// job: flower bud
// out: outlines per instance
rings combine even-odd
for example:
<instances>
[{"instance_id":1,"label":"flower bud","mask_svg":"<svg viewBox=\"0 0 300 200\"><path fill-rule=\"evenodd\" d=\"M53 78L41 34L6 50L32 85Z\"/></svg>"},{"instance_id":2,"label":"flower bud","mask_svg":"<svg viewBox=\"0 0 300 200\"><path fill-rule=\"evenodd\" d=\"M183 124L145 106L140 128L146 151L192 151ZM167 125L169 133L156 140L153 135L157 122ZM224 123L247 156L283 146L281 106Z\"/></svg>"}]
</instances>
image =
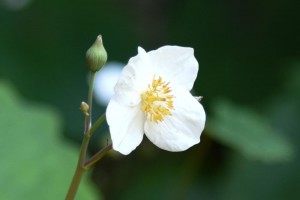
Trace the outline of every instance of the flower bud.
<instances>
[{"instance_id":1,"label":"flower bud","mask_svg":"<svg viewBox=\"0 0 300 200\"><path fill-rule=\"evenodd\" d=\"M85 102L81 102L80 107L80 109L86 116L90 115L88 114L89 110L89 105L86 103Z\"/></svg>"},{"instance_id":2,"label":"flower bud","mask_svg":"<svg viewBox=\"0 0 300 200\"><path fill-rule=\"evenodd\" d=\"M87 50L86 55L87 63L89 68L92 72L96 72L100 70L103 67L107 60L107 53L103 45L102 38L102 37L103 36L99 35L93 45Z\"/></svg>"}]
</instances>

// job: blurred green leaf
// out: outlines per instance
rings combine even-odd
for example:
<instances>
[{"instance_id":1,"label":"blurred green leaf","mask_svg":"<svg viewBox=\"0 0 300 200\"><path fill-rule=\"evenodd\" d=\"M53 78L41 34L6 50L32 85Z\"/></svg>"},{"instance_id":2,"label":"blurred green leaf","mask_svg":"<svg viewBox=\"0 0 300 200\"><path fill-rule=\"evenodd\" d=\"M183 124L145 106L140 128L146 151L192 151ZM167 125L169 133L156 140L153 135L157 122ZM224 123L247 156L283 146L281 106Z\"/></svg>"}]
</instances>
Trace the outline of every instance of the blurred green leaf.
<instances>
[{"instance_id":1,"label":"blurred green leaf","mask_svg":"<svg viewBox=\"0 0 300 200\"><path fill-rule=\"evenodd\" d=\"M1 160L0 171L1 180L0 185L1 190L0 199L10 200L21 199L42 199L44 200L63 199L67 191L75 169L78 156L78 149L72 147L58 137L62 129L62 125L60 115L51 108L43 105L33 104L23 101L9 84L0 81L0 100L1 104L0 121L1 138L0 153ZM78 199L97 199L96 194L91 185L85 179L82 183L78 192Z\"/></svg>"},{"instance_id":2,"label":"blurred green leaf","mask_svg":"<svg viewBox=\"0 0 300 200\"><path fill-rule=\"evenodd\" d=\"M220 100L214 104L213 110L215 115L208 123L207 129L210 136L214 138L225 145L229 146L250 158L268 162L276 162L285 161L291 159L293 155L293 149L290 143L270 125L264 117L246 108L238 106L223 100Z\"/></svg>"}]
</instances>

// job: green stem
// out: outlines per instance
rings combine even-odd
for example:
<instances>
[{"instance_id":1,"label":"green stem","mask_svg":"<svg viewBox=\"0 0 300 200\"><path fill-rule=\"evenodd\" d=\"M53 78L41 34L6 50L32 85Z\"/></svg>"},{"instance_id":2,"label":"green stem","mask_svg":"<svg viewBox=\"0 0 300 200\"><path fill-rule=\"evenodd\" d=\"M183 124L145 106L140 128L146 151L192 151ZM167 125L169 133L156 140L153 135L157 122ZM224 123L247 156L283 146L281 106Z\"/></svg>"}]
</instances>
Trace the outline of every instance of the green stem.
<instances>
[{"instance_id":1,"label":"green stem","mask_svg":"<svg viewBox=\"0 0 300 200\"><path fill-rule=\"evenodd\" d=\"M86 154L90 138L90 134L86 134L90 131L91 127L91 120L92 108L93 90L95 74L95 72L91 72L90 79L89 89L88 94L88 98L89 112L87 116L86 114L85 121L85 127L84 136L81 147L80 154L78 161L76 170L73 177L69 190L66 197L66 200L72 200L74 199L81 180L82 176L85 171L85 167L84 166Z\"/></svg>"},{"instance_id":2,"label":"green stem","mask_svg":"<svg viewBox=\"0 0 300 200\"><path fill-rule=\"evenodd\" d=\"M93 92L94 80L95 76L95 72L91 72L90 77L90 81L88 95L88 100L87 104L89 105L89 112L87 116L86 115L85 124L85 135L88 132L91 127L91 123L92 119L91 118L92 112L92 108Z\"/></svg>"},{"instance_id":3,"label":"green stem","mask_svg":"<svg viewBox=\"0 0 300 200\"><path fill-rule=\"evenodd\" d=\"M70 187L65 200L72 200L74 199L79 185L83 174L85 171L84 163L85 161L85 156L86 154L89 141L89 137L88 134L85 134L83 140L81 148L80 155L78 160L77 167L72 180Z\"/></svg>"},{"instance_id":4,"label":"green stem","mask_svg":"<svg viewBox=\"0 0 300 200\"><path fill-rule=\"evenodd\" d=\"M82 176L84 172L84 169L80 168L82 167L77 167L76 172L73 177L71 186L70 187L66 197L65 200L74 200L77 190L81 180Z\"/></svg>"},{"instance_id":5,"label":"green stem","mask_svg":"<svg viewBox=\"0 0 300 200\"><path fill-rule=\"evenodd\" d=\"M89 169L89 168L103 157L106 153L112 149L112 144L111 144L107 145L107 146L103 148L93 156L87 161L86 160L84 167L86 168L84 169Z\"/></svg>"},{"instance_id":6,"label":"green stem","mask_svg":"<svg viewBox=\"0 0 300 200\"><path fill-rule=\"evenodd\" d=\"M105 113L101 115L93 125L90 129L88 133L89 136L91 136L98 127L104 122L106 118L106 114Z\"/></svg>"},{"instance_id":7,"label":"green stem","mask_svg":"<svg viewBox=\"0 0 300 200\"><path fill-rule=\"evenodd\" d=\"M108 151L112 149L112 144L108 145L99 151L98 153L93 156L87 161L86 160L87 149L88 147L89 141L91 136L98 127L103 123L106 118L105 112L102 116L99 117L99 118L95 123L93 126L91 126L92 122L91 123L92 105L93 89L95 74L95 72L91 72L90 82L88 96L89 113L86 115L85 120L85 127L84 136L81 147L80 154L75 172L69 189L66 197L65 200L74 200L77 191L82 177L85 171L90 168L93 164L100 160Z\"/></svg>"}]
</instances>

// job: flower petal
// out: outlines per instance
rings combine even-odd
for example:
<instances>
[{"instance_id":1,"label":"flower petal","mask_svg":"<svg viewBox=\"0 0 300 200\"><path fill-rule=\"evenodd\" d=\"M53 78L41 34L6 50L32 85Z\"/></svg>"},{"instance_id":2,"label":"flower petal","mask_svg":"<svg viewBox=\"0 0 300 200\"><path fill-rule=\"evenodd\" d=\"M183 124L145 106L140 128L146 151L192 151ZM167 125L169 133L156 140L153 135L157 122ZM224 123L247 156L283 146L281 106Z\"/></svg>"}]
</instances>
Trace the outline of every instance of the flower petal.
<instances>
[{"instance_id":1,"label":"flower petal","mask_svg":"<svg viewBox=\"0 0 300 200\"><path fill-rule=\"evenodd\" d=\"M137 56L131 58L128 63L124 68L114 89L116 98L118 102L124 105L131 106L135 106L140 103L140 96L141 92L146 88L152 77L151 68L148 61L146 52L139 46Z\"/></svg>"},{"instance_id":2,"label":"flower petal","mask_svg":"<svg viewBox=\"0 0 300 200\"><path fill-rule=\"evenodd\" d=\"M194 48L175 46L164 46L154 51L149 51L148 54L149 59L155 69L156 75L162 76L167 82L173 82L174 84L178 84L184 86L189 92L192 88L195 80L197 76L199 66L197 61L194 55Z\"/></svg>"},{"instance_id":3,"label":"flower petal","mask_svg":"<svg viewBox=\"0 0 300 200\"><path fill-rule=\"evenodd\" d=\"M157 123L146 120L145 127L145 133L149 140L153 142L157 146L162 149L170 151L183 151L200 142L200 136L202 131L203 131L206 118L205 112L202 106L185 88L181 87L173 87L174 97L174 109L171 116L166 116L162 122Z\"/></svg>"},{"instance_id":4,"label":"flower petal","mask_svg":"<svg viewBox=\"0 0 300 200\"><path fill-rule=\"evenodd\" d=\"M140 106L134 107L124 106L120 104L113 97L108 105L106 113L112 141L113 149L125 155L127 155L137 147L141 142L143 138L143 129L145 119L144 114L140 109Z\"/></svg>"}]
</instances>

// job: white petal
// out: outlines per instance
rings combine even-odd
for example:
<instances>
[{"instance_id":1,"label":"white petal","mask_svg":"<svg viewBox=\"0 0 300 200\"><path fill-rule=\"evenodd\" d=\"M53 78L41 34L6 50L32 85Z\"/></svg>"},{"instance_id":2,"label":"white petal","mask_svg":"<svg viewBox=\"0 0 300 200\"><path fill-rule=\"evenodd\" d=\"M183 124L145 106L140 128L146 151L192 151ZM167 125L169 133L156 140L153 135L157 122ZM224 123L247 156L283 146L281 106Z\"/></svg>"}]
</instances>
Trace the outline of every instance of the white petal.
<instances>
[{"instance_id":1,"label":"white petal","mask_svg":"<svg viewBox=\"0 0 300 200\"><path fill-rule=\"evenodd\" d=\"M162 76L167 82L173 82L174 84L178 84L184 86L189 92L192 88L195 80L197 76L199 66L197 61L194 55L194 49L189 47L169 46L164 46L156 50L148 52L149 60L151 60L153 67L155 67L155 72L159 74L156 75Z\"/></svg>"},{"instance_id":2,"label":"white petal","mask_svg":"<svg viewBox=\"0 0 300 200\"><path fill-rule=\"evenodd\" d=\"M150 81L152 77L151 66L147 57L146 51L139 47L137 56L131 58L126 66L124 67L120 77L114 89L115 93L116 99L119 103L129 106L135 106L140 103L140 95L142 91L146 88Z\"/></svg>"},{"instance_id":3,"label":"white petal","mask_svg":"<svg viewBox=\"0 0 300 200\"><path fill-rule=\"evenodd\" d=\"M187 90L182 87L173 87L173 91L175 96L174 103L174 109L171 116L166 116L162 122L157 123L146 120L145 127L145 133L149 140L153 142L157 146L162 149L170 151L183 151L200 142L200 136L204 128L206 117L205 112L202 106Z\"/></svg>"},{"instance_id":4,"label":"white petal","mask_svg":"<svg viewBox=\"0 0 300 200\"><path fill-rule=\"evenodd\" d=\"M146 52L143 48L139 46L138 49L138 54L143 55L141 54L146 54Z\"/></svg>"},{"instance_id":5,"label":"white petal","mask_svg":"<svg viewBox=\"0 0 300 200\"><path fill-rule=\"evenodd\" d=\"M116 102L114 98L112 98L107 108L106 114L111 136L113 147L113 149L125 155L127 155L137 147L141 142L143 138L143 129L145 119L144 117L144 113L140 110L140 106L134 107L124 106Z\"/></svg>"}]
</instances>

